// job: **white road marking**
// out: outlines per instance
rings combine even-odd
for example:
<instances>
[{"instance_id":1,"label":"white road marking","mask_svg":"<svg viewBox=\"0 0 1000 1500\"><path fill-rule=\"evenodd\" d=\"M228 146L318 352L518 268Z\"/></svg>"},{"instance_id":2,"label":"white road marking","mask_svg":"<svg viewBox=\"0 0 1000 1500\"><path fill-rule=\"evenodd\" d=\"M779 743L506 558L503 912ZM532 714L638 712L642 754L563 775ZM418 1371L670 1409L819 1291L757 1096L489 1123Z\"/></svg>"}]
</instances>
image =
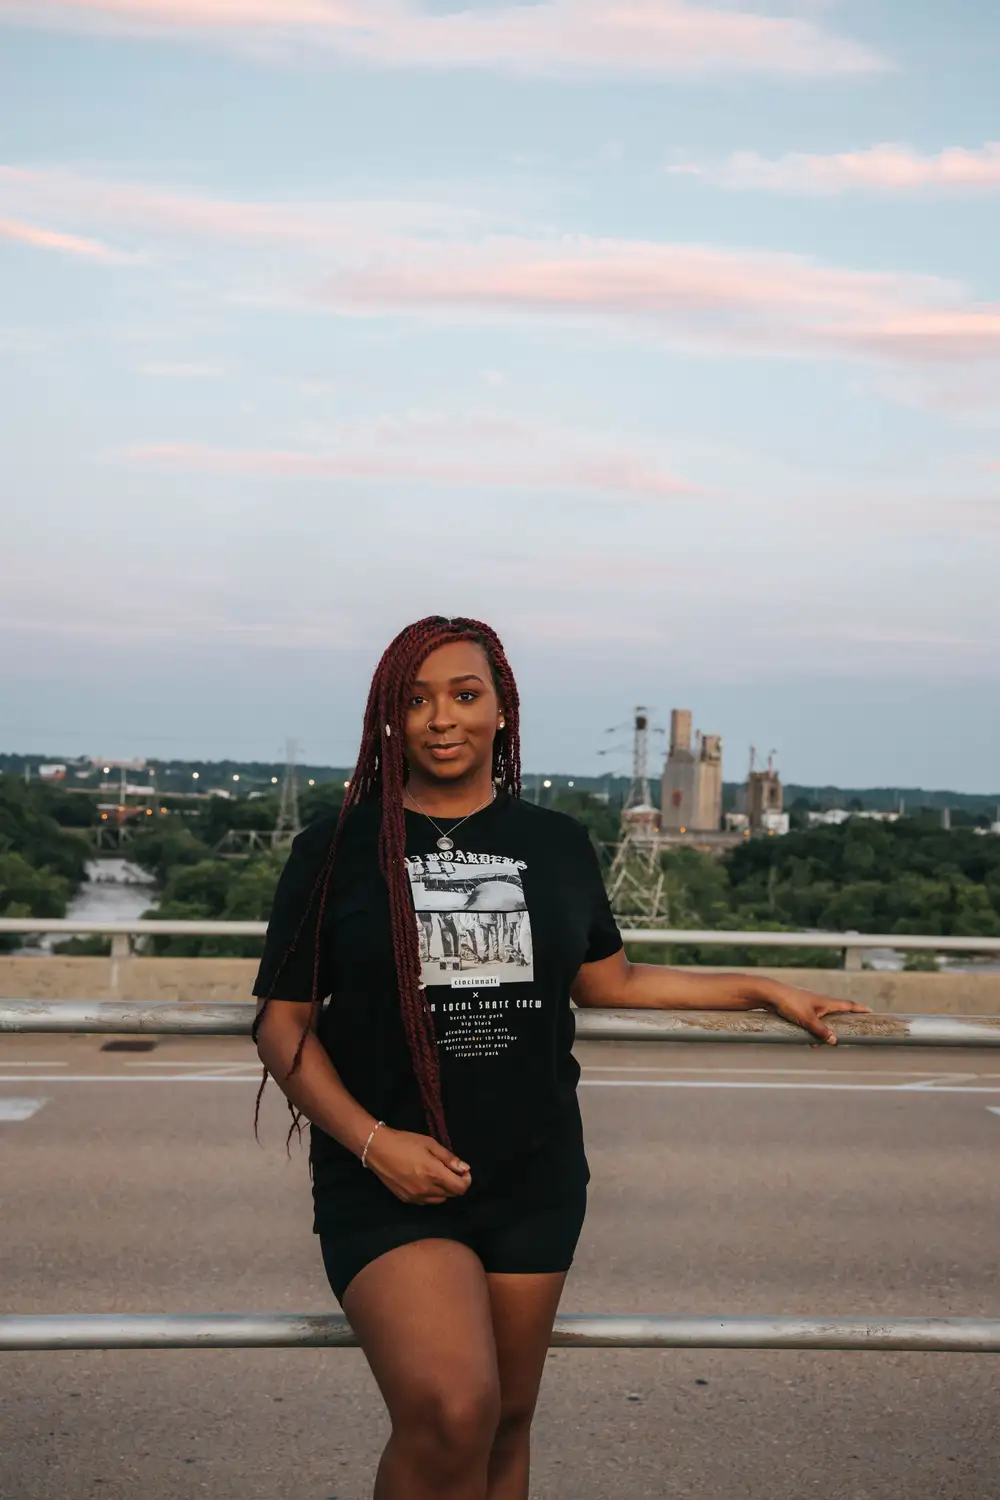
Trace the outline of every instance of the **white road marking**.
<instances>
[{"instance_id":1,"label":"white road marking","mask_svg":"<svg viewBox=\"0 0 1000 1500\"><path fill-rule=\"evenodd\" d=\"M585 1079L580 1080L580 1087L655 1088L778 1091L838 1091L864 1093L900 1093L923 1096L946 1094L1000 1094L1000 1085L990 1086L940 1084L931 1089L911 1084L858 1084L820 1081L809 1082L673 1079ZM130 1074L98 1073L71 1075L34 1075L31 1081L72 1083L135 1084L150 1085L156 1083L260 1083L260 1073L244 1074ZM0 1082L25 1082L23 1077L0 1075Z\"/></svg>"},{"instance_id":2,"label":"white road marking","mask_svg":"<svg viewBox=\"0 0 1000 1500\"><path fill-rule=\"evenodd\" d=\"M980 1075L964 1073L955 1073L929 1076L905 1085L910 1090L937 1090L941 1085L966 1083Z\"/></svg>"},{"instance_id":3,"label":"white road marking","mask_svg":"<svg viewBox=\"0 0 1000 1500\"><path fill-rule=\"evenodd\" d=\"M746 1067L720 1067L713 1064L704 1064L700 1066L678 1066L667 1064L648 1066L605 1065L597 1063L586 1063L581 1065L584 1073L633 1073L739 1075L772 1077L782 1075L795 1078L815 1076L815 1068ZM864 1078L901 1077L920 1079L938 1079L942 1081L960 1081L981 1077L996 1077L1000 1080L1000 1074L979 1073L943 1074L935 1070L888 1068L853 1068L837 1067L837 1076L855 1076Z\"/></svg>"},{"instance_id":4,"label":"white road marking","mask_svg":"<svg viewBox=\"0 0 1000 1500\"><path fill-rule=\"evenodd\" d=\"M260 1074L185 1074L171 1075L155 1074L151 1075L106 1073L96 1073L68 1075L33 1075L30 1081L77 1083L124 1083L146 1085L171 1082L182 1083L195 1082L214 1083L237 1082L259 1082ZM27 1082L24 1077L0 1075L0 1082Z\"/></svg>"},{"instance_id":5,"label":"white road marking","mask_svg":"<svg viewBox=\"0 0 1000 1500\"><path fill-rule=\"evenodd\" d=\"M216 1073L223 1074L237 1073L246 1075L250 1069L257 1068L258 1072L261 1065L231 1060L214 1061L210 1060L197 1061L175 1060L125 1059L124 1064L126 1068L147 1069L163 1069L167 1068L196 1070L200 1074Z\"/></svg>"},{"instance_id":6,"label":"white road marking","mask_svg":"<svg viewBox=\"0 0 1000 1500\"><path fill-rule=\"evenodd\" d=\"M1000 1116L1000 1107L992 1106L986 1106L988 1111L996 1114Z\"/></svg>"},{"instance_id":7,"label":"white road marking","mask_svg":"<svg viewBox=\"0 0 1000 1500\"><path fill-rule=\"evenodd\" d=\"M731 1080L691 1080L671 1079L649 1080L589 1079L581 1078L580 1086L639 1088L670 1088L796 1091L838 1091L876 1093L938 1094L955 1093L1000 1093L1000 1086L939 1085L931 1089L916 1084L863 1084L815 1082L805 1083L778 1081L774 1082Z\"/></svg>"},{"instance_id":8,"label":"white road marking","mask_svg":"<svg viewBox=\"0 0 1000 1500\"><path fill-rule=\"evenodd\" d=\"M27 1120L38 1111L48 1100L41 1098L34 1098L18 1096L0 1098L0 1122L15 1122Z\"/></svg>"}]
</instances>

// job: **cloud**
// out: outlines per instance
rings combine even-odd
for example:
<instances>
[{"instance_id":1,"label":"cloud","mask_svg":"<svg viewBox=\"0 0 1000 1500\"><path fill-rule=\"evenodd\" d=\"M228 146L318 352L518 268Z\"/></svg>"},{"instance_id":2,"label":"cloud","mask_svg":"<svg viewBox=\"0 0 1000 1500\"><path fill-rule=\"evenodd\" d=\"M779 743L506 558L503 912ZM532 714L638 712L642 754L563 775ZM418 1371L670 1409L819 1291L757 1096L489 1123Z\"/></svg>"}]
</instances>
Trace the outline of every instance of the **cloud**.
<instances>
[{"instance_id":1,"label":"cloud","mask_svg":"<svg viewBox=\"0 0 1000 1500\"><path fill-rule=\"evenodd\" d=\"M756 190L796 195L835 195L858 192L887 195L924 194L968 194L1000 191L1000 142L988 142L978 149L950 148L933 155L922 155L906 145L886 143L855 152L824 154L790 153L778 158L765 158L753 152L738 152L722 162L703 164L689 162L673 164L667 169L670 174L694 176L728 189Z\"/></svg>"},{"instance_id":2,"label":"cloud","mask_svg":"<svg viewBox=\"0 0 1000 1500\"><path fill-rule=\"evenodd\" d=\"M0 21L27 26L220 41L281 56L307 52L312 60L320 52L377 66L443 69L483 69L541 75L655 75L707 71L822 76L868 73L888 66L873 50L805 18L767 15L742 8L677 0L546 0L533 4L502 3L436 12L410 0L0 0Z\"/></svg>"},{"instance_id":3,"label":"cloud","mask_svg":"<svg viewBox=\"0 0 1000 1500\"><path fill-rule=\"evenodd\" d=\"M800 255L690 245L570 236L535 239L495 236L468 246L411 245L408 252L330 274L319 297L342 313L449 310L611 319L674 341L734 353L839 354L911 362L960 361L1000 357L1000 304L972 304L953 282L910 274L832 269Z\"/></svg>"},{"instance_id":4,"label":"cloud","mask_svg":"<svg viewBox=\"0 0 1000 1500\"><path fill-rule=\"evenodd\" d=\"M215 197L198 189L85 173L61 167L28 168L0 163L0 205L9 204L18 212L106 225L147 238L174 250L200 242L260 247L294 245L303 250L344 253L393 242L406 235L460 242L501 226L506 220L476 204L432 199L286 200L247 200Z\"/></svg>"},{"instance_id":5,"label":"cloud","mask_svg":"<svg viewBox=\"0 0 1000 1500\"><path fill-rule=\"evenodd\" d=\"M582 443L578 437L544 432L517 424L487 421L455 422L426 421L359 424L338 434L336 444L317 450L274 448L235 449L187 443L148 444L128 449L123 456L134 463L210 474L293 480L393 480L459 487L581 492L624 499L677 500L700 493L697 487L677 477L653 457L624 448Z\"/></svg>"},{"instance_id":6,"label":"cloud","mask_svg":"<svg viewBox=\"0 0 1000 1500\"><path fill-rule=\"evenodd\" d=\"M31 247L110 264L122 262L128 258L99 241L57 231L16 219L0 218L0 238L23 244Z\"/></svg>"},{"instance_id":7,"label":"cloud","mask_svg":"<svg viewBox=\"0 0 1000 1500\"><path fill-rule=\"evenodd\" d=\"M798 356L832 355L919 368L1000 359L1000 303L976 303L959 283L916 273L837 268L794 253L560 233L528 228L469 205L408 201L249 202L211 197L202 192L45 170L0 168L0 209L22 218L44 216L136 238L144 263L168 268L176 257L193 262L222 302L326 307L342 316L461 317L464 321L518 316L616 326L627 333L713 353Z\"/></svg>"}]
</instances>

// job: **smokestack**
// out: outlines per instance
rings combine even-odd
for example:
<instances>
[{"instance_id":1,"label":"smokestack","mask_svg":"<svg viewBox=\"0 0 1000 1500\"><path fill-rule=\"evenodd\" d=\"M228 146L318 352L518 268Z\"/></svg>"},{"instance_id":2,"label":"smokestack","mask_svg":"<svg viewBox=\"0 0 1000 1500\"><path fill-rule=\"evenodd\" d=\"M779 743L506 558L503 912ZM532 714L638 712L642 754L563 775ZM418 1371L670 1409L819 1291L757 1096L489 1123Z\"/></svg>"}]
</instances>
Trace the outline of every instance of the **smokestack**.
<instances>
[{"instance_id":1,"label":"smokestack","mask_svg":"<svg viewBox=\"0 0 1000 1500\"><path fill-rule=\"evenodd\" d=\"M670 747L671 754L677 751L690 752L692 728L692 714L690 710L682 709L672 709L671 714Z\"/></svg>"}]
</instances>

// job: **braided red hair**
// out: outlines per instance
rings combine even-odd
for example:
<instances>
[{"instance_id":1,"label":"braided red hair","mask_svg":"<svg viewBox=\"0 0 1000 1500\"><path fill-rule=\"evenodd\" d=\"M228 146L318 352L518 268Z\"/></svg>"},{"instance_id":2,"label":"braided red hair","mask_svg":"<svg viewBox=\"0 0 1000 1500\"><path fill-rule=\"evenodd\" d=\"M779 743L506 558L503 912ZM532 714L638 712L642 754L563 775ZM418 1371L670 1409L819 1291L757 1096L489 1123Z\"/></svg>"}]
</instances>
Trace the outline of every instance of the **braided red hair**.
<instances>
[{"instance_id":1,"label":"braided red hair","mask_svg":"<svg viewBox=\"0 0 1000 1500\"><path fill-rule=\"evenodd\" d=\"M359 754L330 844L293 938L270 981L269 992L252 1025L254 1039L285 962L301 938L311 911L316 908L310 1016L286 1078L297 1071L308 1032L314 1028L323 997L318 994L322 925L339 838L348 811L360 803L381 799L382 815L378 847L379 865L389 889L391 929L401 1012L429 1132L450 1148L442 1100L434 1024L425 990L421 988L419 948L411 890L405 867L405 821L402 797L406 777L404 751L407 702L411 684L421 664L436 648L458 641L473 641L484 650L504 716L504 728L497 731L493 753L493 779L498 788L517 798L521 795L519 702L516 684L498 635L484 623L464 617L428 616L406 627L390 643L375 669L365 710ZM288 1100L292 1121L288 1137L301 1128L302 1113ZM261 1097L269 1075L266 1065L256 1102L254 1122L256 1135Z\"/></svg>"}]
</instances>

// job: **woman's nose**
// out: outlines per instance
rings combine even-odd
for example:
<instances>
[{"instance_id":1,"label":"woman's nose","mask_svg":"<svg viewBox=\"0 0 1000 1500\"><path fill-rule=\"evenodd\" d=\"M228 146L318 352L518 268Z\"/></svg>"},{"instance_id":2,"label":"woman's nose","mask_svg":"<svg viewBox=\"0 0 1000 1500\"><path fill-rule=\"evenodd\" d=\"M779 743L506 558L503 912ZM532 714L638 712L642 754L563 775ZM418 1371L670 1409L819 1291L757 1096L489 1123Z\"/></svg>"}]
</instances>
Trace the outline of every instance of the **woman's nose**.
<instances>
[{"instance_id":1,"label":"woman's nose","mask_svg":"<svg viewBox=\"0 0 1000 1500\"><path fill-rule=\"evenodd\" d=\"M449 711L449 704L445 702L434 706L432 713L428 722L428 726L437 729L449 727L454 721Z\"/></svg>"}]
</instances>

